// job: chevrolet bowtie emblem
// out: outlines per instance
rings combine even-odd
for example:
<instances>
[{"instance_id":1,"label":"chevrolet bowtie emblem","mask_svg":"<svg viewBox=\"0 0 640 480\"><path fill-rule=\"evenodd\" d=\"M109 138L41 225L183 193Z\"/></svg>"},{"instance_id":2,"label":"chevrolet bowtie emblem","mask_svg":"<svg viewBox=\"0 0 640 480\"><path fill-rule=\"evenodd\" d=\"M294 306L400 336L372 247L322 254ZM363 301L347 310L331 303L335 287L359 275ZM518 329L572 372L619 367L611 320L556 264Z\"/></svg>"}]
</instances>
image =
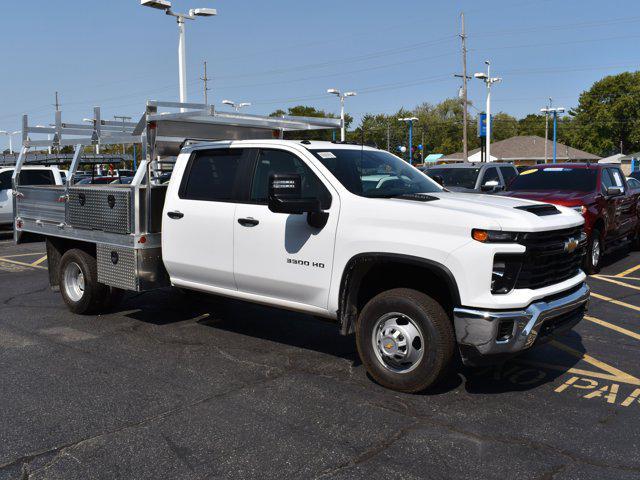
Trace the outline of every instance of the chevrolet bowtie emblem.
<instances>
[{"instance_id":1,"label":"chevrolet bowtie emblem","mask_svg":"<svg viewBox=\"0 0 640 480\"><path fill-rule=\"evenodd\" d=\"M568 253L572 252L578 247L579 243L575 238L569 238L564 244L564 251Z\"/></svg>"},{"instance_id":2,"label":"chevrolet bowtie emblem","mask_svg":"<svg viewBox=\"0 0 640 480\"><path fill-rule=\"evenodd\" d=\"M391 349L393 346L393 344L391 343L389 343L385 345L386 350L387 349Z\"/></svg>"}]
</instances>

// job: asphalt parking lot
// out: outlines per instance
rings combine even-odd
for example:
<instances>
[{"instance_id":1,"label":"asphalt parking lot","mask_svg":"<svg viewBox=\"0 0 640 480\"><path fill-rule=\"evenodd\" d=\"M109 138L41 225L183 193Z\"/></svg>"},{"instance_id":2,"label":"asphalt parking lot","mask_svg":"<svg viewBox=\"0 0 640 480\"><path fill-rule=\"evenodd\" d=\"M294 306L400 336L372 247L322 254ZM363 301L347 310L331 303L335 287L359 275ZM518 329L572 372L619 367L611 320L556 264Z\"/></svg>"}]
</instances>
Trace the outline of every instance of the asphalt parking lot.
<instances>
[{"instance_id":1,"label":"asphalt parking lot","mask_svg":"<svg viewBox=\"0 0 640 480\"><path fill-rule=\"evenodd\" d=\"M0 479L177 478L412 478L625 479L640 479L640 252L616 254L599 275L589 279L593 294L589 315L572 333L498 368L459 369L436 391L420 395L407 395L383 389L370 381L357 357L354 338L340 336L335 327L305 316L216 298L207 299L165 291L128 296L114 314L83 318L68 312L58 293L49 290L43 244L15 246L6 234L0 238Z\"/></svg>"}]
</instances>

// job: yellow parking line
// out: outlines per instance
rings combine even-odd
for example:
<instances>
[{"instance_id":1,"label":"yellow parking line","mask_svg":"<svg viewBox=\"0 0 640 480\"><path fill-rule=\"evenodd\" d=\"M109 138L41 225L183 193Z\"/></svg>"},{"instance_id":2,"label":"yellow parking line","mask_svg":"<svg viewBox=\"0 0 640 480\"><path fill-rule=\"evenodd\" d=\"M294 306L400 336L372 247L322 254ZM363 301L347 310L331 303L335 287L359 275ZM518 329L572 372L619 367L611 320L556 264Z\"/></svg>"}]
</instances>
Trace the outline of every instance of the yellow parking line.
<instances>
[{"instance_id":1,"label":"yellow parking line","mask_svg":"<svg viewBox=\"0 0 640 480\"><path fill-rule=\"evenodd\" d=\"M639 264L624 271L614 276L617 277L624 277L628 274L640 269L640 264Z\"/></svg>"},{"instance_id":2,"label":"yellow parking line","mask_svg":"<svg viewBox=\"0 0 640 480\"><path fill-rule=\"evenodd\" d=\"M599 275L592 275L592 278L595 278L604 281L612 283L618 285L623 286L640 291L640 287L633 285L632 285L619 281L609 278L603 277Z\"/></svg>"},{"instance_id":3,"label":"yellow parking line","mask_svg":"<svg viewBox=\"0 0 640 480\"><path fill-rule=\"evenodd\" d=\"M619 277L616 275L610 275L598 274L598 277L613 278L623 278L626 280L630 280L639 281L640 279L640 277L631 276Z\"/></svg>"},{"instance_id":4,"label":"yellow parking line","mask_svg":"<svg viewBox=\"0 0 640 480\"><path fill-rule=\"evenodd\" d=\"M41 269L46 270L47 268L40 265L33 265L28 263L12 260L5 257L0 257L0 262L5 262L9 263L23 266L33 268Z\"/></svg>"},{"instance_id":5,"label":"yellow parking line","mask_svg":"<svg viewBox=\"0 0 640 480\"><path fill-rule=\"evenodd\" d=\"M37 266L41 264L42 263L47 260L47 255L45 255L40 258L32 263L31 262L31 266Z\"/></svg>"},{"instance_id":6,"label":"yellow parking line","mask_svg":"<svg viewBox=\"0 0 640 480\"><path fill-rule=\"evenodd\" d=\"M638 311L640 311L640 307L609 297L592 292L591 291L591 296L623 307Z\"/></svg>"},{"instance_id":7,"label":"yellow parking line","mask_svg":"<svg viewBox=\"0 0 640 480\"><path fill-rule=\"evenodd\" d=\"M585 353L576 350L556 340L552 340L551 344L555 347L566 352L573 356L582 360L600 369L605 371L622 382L640 385L640 379L637 378L620 370L597 359ZM573 373L578 373L577 371Z\"/></svg>"},{"instance_id":8,"label":"yellow parking line","mask_svg":"<svg viewBox=\"0 0 640 480\"><path fill-rule=\"evenodd\" d=\"M13 258L38 255L43 255L46 253L44 252L31 252L33 253L29 253L17 254L7 255L4 257L1 258Z\"/></svg>"},{"instance_id":9,"label":"yellow parking line","mask_svg":"<svg viewBox=\"0 0 640 480\"><path fill-rule=\"evenodd\" d=\"M640 334L603 320L590 316L584 316L585 320L587 320L618 332L631 337L637 340L640 340Z\"/></svg>"}]
</instances>

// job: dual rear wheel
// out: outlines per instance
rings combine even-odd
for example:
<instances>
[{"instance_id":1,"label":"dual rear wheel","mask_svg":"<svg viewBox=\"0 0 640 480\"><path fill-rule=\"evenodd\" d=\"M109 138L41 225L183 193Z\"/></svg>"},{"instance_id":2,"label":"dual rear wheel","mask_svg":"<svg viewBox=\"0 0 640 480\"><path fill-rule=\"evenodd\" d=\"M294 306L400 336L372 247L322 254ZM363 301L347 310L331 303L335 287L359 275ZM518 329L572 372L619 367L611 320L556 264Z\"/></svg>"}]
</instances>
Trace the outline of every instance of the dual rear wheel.
<instances>
[{"instance_id":1,"label":"dual rear wheel","mask_svg":"<svg viewBox=\"0 0 640 480\"><path fill-rule=\"evenodd\" d=\"M69 249L61 258L59 273L59 286L63 299L70 310L77 314L94 314L107 311L116 305L122 298L125 291L97 282L97 263L95 257L81 249Z\"/></svg>"}]
</instances>

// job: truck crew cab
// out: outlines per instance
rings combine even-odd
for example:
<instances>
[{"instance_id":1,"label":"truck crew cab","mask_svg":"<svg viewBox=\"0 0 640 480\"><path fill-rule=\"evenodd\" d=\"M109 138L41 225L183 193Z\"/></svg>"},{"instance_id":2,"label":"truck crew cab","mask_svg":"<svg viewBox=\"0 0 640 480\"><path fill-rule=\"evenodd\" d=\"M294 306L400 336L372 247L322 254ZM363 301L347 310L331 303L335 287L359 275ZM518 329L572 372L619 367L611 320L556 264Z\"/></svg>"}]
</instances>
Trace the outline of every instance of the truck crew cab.
<instances>
[{"instance_id":1,"label":"truck crew cab","mask_svg":"<svg viewBox=\"0 0 640 480\"><path fill-rule=\"evenodd\" d=\"M195 143L181 148L168 185L141 185L143 174L152 177L152 168L143 165L131 185L70 187L65 199L68 221L49 228L47 221L21 216L20 201L29 201L28 187L18 203L16 222L19 231L39 232L47 238L51 284L59 287L67 306L76 313L94 313L103 309L114 292L123 288L138 290L169 285L312 314L335 321L343 335L354 332L360 357L372 377L382 385L405 392L420 391L438 382L447 373L457 349L466 365L494 362L526 350L581 321L590 293L579 267L585 243L582 217L570 209L519 199L447 192L422 173L391 153L368 147L327 142L257 139ZM124 205L134 206L146 198L162 215L153 215L151 207L132 212L130 229L88 216L98 201L122 220L120 192L130 192ZM150 115L149 121L161 121L160 116Z\"/></svg>"}]
</instances>

